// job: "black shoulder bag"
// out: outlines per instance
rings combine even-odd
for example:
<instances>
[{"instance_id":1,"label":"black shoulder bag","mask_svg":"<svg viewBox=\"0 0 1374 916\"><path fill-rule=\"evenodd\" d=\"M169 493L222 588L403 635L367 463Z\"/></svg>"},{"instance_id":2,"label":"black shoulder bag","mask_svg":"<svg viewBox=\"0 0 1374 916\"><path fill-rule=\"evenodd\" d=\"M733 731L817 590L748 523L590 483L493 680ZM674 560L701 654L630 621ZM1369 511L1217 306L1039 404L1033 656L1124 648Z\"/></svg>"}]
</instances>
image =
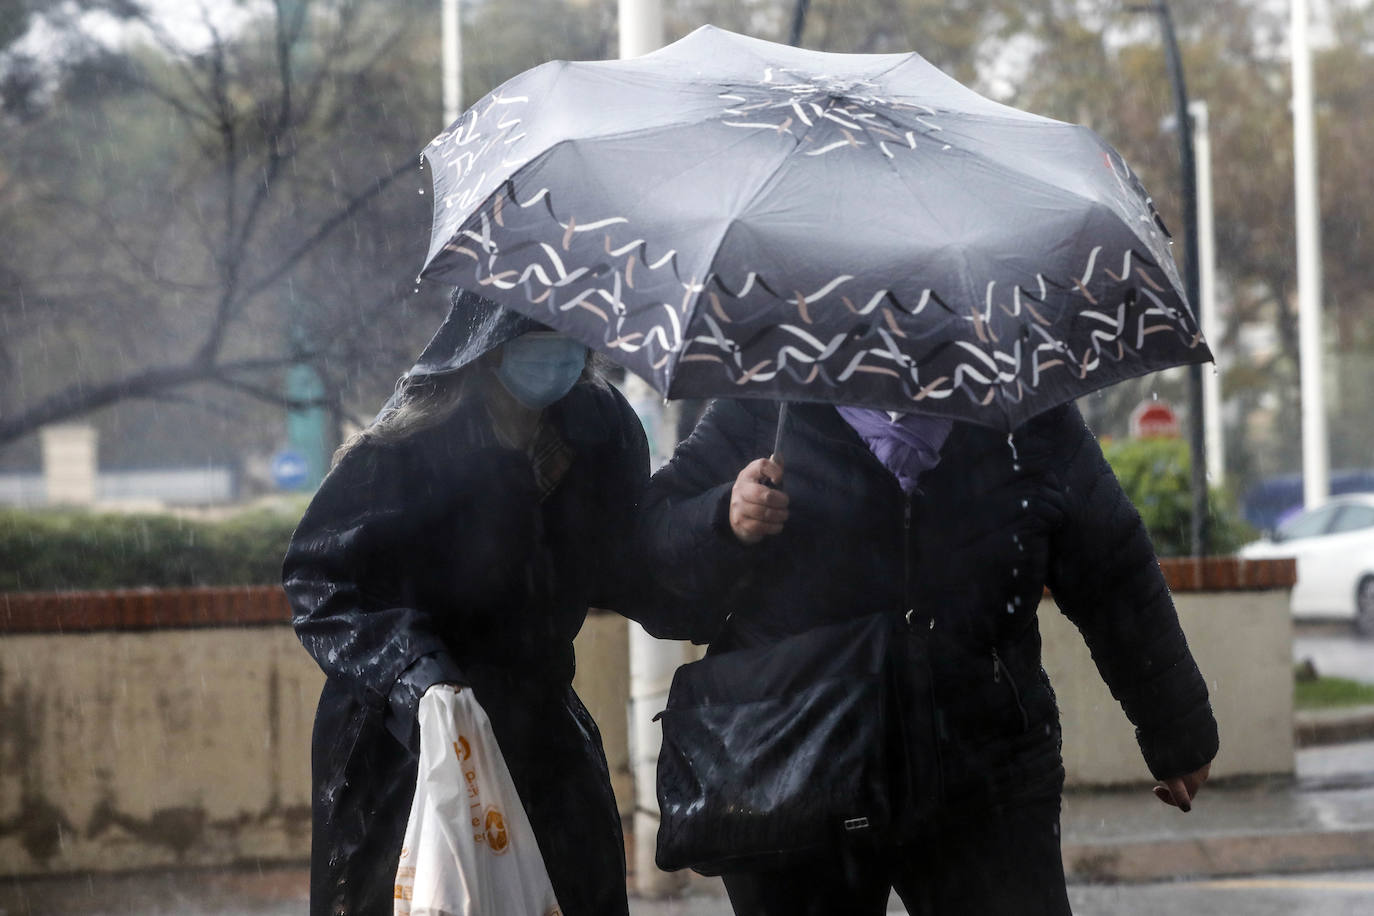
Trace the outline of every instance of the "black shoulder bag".
<instances>
[{"instance_id":1,"label":"black shoulder bag","mask_svg":"<svg viewBox=\"0 0 1374 916\"><path fill-rule=\"evenodd\" d=\"M891 654L900 616L877 614L819 627L762 647L723 652L680 667L673 678L666 709L655 718L662 720L663 740L658 762L657 791L661 817L655 861L665 871L691 867L704 875L781 865L847 843L880 843L893 837L898 808L911 794L912 771L901 732L898 695L893 686Z\"/></svg>"}]
</instances>

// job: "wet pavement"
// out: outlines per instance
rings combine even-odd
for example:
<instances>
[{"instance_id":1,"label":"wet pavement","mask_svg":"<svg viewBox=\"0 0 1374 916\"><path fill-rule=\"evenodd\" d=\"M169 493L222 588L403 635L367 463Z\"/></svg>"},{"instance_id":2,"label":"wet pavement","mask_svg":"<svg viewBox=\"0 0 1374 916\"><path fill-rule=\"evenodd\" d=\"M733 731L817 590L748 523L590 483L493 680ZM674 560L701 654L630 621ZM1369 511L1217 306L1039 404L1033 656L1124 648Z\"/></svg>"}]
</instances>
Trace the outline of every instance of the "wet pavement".
<instances>
[{"instance_id":1,"label":"wet pavement","mask_svg":"<svg viewBox=\"0 0 1374 916\"><path fill-rule=\"evenodd\" d=\"M1319 676L1339 677L1374 684L1374 638L1362 638L1355 636L1348 625L1303 625L1296 628L1293 643L1293 659L1295 663L1311 660Z\"/></svg>"},{"instance_id":2,"label":"wet pavement","mask_svg":"<svg viewBox=\"0 0 1374 916\"><path fill-rule=\"evenodd\" d=\"M1311 788L1325 787L1330 788L1346 785L1356 788L1374 783L1374 740L1366 740L1322 747L1302 749L1297 752L1297 768L1301 786Z\"/></svg>"},{"instance_id":3,"label":"wet pavement","mask_svg":"<svg viewBox=\"0 0 1374 916\"><path fill-rule=\"evenodd\" d=\"M1264 875L1238 879L1158 882L1123 885L1071 885L1068 892L1075 916L1156 916L1161 913L1185 913L1191 916L1288 916L1299 913L1309 916L1367 916L1374 893L1374 870L1304 874L1300 876ZM164 884L162 889L173 893L155 900L124 898L105 908L82 908L79 899L69 901L78 908L33 910L47 914L154 916L304 916L307 907L304 897L226 903L189 881L175 890ZM732 916L727 900L716 894L695 891L691 896L663 901L631 900L631 916ZM907 913L895 896L889 903L888 913L896 916Z\"/></svg>"},{"instance_id":4,"label":"wet pavement","mask_svg":"<svg viewBox=\"0 0 1374 916\"><path fill-rule=\"evenodd\" d=\"M1165 882L1143 885L1070 887L1070 897L1076 916L1157 916L1162 913L1187 914L1191 916L1350 916L1366 916L1374 910L1374 871L1304 875L1300 877L1273 876L1215 881Z\"/></svg>"},{"instance_id":5,"label":"wet pavement","mask_svg":"<svg viewBox=\"0 0 1374 916\"><path fill-rule=\"evenodd\" d=\"M1066 865L1072 878L1071 899L1079 916L1185 912L1196 914L1312 913L1321 916L1374 912L1374 740L1299 750L1297 781L1207 786L1189 815L1160 804L1145 786L1125 791L1068 793L1065 800L1063 828ZM304 916L307 906L305 869L296 865L218 870L54 877L18 881L0 878L0 916ZM718 880L696 878L685 896L659 901L632 899L631 916L730 916ZM889 913L905 912L894 899ZM1109 881L1135 882L1103 887ZM1193 876L1191 881L1162 880Z\"/></svg>"},{"instance_id":6,"label":"wet pavement","mask_svg":"<svg viewBox=\"0 0 1374 916\"><path fill-rule=\"evenodd\" d=\"M1205 785L1188 815L1155 800L1148 787L1102 792L1069 792L1065 798L1062 825L1066 843L1092 843L1105 841L1179 839L1231 834L1252 834L1273 831L1336 831L1374 827L1374 741L1298 750L1298 784L1290 787L1277 781L1240 785Z\"/></svg>"}]
</instances>

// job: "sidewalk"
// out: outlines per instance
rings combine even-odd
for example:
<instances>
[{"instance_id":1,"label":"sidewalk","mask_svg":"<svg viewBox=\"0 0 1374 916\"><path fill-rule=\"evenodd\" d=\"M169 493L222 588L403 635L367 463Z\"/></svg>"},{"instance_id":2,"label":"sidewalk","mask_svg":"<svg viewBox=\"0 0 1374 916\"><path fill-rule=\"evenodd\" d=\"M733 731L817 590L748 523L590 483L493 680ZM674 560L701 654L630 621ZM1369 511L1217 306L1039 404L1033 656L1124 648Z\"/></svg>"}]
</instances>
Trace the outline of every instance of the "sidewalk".
<instances>
[{"instance_id":1,"label":"sidewalk","mask_svg":"<svg viewBox=\"0 0 1374 916\"><path fill-rule=\"evenodd\" d=\"M1189 815L1159 803L1145 786L1127 790L1069 792L1065 797L1062 825L1065 867L1070 883L1166 881L1173 879L1336 871L1374 868L1374 740L1306 748L1298 752L1297 781L1242 785L1219 784L1206 787ZM632 900L631 916L730 916L718 880L694 876L684 897L662 901ZM889 912L904 912L895 902Z\"/></svg>"},{"instance_id":2,"label":"sidewalk","mask_svg":"<svg viewBox=\"0 0 1374 916\"><path fill-rule=\"evenodd\" d=\"M1299 750L1297 781L1207 787L1189 815L1160 804L1144 786L1125 791L1071 792L1065 798L1063 829L1066 870L1072 883L1165 880L1186 877L1215 877L1374 868L1374 739ZM0 916L303 916L306 911L306 870L300 866L248 867L244 869L55 877L17 881L0 878ZM631 898L631 916L730 916L719 880L693 876L685 896L659 901Z\"/></svg>"},{"instance_id":3,"label":"sidewalk","mask_svg":"<svg viewBox=\"0 0 1374 916\"><path fill-rule=\"evenodd\" d=\"M1065 867L1071 881L1135 881L1365 868L1374 867L1374 740L1301 749L1298 753L1298 774L1295 783L1207 786L1189 815L1157 803L1144 788L1128 792L1071 793L1066 796L1063 817Z\"/></svg>"}]
</instances>

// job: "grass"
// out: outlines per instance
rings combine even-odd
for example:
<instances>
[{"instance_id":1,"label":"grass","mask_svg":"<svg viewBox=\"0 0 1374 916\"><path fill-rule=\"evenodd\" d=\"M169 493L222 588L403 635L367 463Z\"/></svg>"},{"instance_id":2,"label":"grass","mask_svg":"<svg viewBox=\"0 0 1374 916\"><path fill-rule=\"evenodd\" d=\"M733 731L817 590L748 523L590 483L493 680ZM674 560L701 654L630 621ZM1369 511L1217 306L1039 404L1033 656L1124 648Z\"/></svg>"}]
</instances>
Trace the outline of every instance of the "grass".
<instances>
[{"instance_id":1,"label":"grass","mask_svg":"<svg viewBox=\"0 0 1374 916\"><path fill-rule=\"evenodd\" d=\"M1374 686L1343 678L1331 677L1320 677L1310 680L1295 680L1295 707L1300 710L1333 708L1364 705L1374 705Z\"/></svg>"}]
</instances>

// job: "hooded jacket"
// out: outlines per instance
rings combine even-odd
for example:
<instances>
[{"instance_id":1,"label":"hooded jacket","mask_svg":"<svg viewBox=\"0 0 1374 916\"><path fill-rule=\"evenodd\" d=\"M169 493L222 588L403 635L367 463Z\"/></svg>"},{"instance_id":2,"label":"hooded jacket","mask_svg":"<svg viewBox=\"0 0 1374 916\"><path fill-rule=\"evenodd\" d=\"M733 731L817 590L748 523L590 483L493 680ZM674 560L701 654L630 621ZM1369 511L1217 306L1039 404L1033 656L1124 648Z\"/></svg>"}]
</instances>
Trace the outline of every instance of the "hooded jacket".
<instances>
[{"instance_id":1,"label":"hooded jacket","mask_svg":"<svg viewBox=\"0 0 1374 916\"><path fill-rule=\"evenodd\" d=\"M348 452L325 480L297 528L283 565L297 635L328 676L317 714L313 745L314 825L311 914L390 914L395 868L417 777L413 724L418 697L434 682L470 684L489 718L535 832L565 915L626 913L623 840L599 733L571 686L575 664L572 644L589 608L625 604L625 553L636 499L647 478L647 450L641 424L624 399L610 387L583 382L545 412L574 456L559 484L542 502L529 458L523 452L487 445L474 429L487 421L480 402L468 404L440 423L393 442L366 441Z\"/></svg>"},{"instance_id":2,"label":"hooded jacket","mask_svg":"<svg viewBox=\"0 0 1374 916\"><path fill-rule=\"evenodd\" d=\"M781 533L748 548L729 529L728 502L735 477L748 462L772 452L778 406L763 401L716 401L668 465L653 476L645 501L643 542L658 574L678 594L702 607L692 638L709 644L708 655L763 645L819 625L882 611L903 617L909 650L901 672L921 698L906 731L910 756L931 762L938 784L924 787L941 804L1003 805L1024 798L1058 796L1063 783L1058 712L1043 668L1036 611L1046 587L1084 636L1101 675L1130 718L1149 771L1158 779L1190 773L1213 759L1219 743L1205 683L1192 658L1145 529L1075 407L1063 405L1027 422L1012 436L957 422L942 447L939 465L924 473L910 498L831 405L792 404L781 445L790 515Z\"/></svg>"}]
</instances>

